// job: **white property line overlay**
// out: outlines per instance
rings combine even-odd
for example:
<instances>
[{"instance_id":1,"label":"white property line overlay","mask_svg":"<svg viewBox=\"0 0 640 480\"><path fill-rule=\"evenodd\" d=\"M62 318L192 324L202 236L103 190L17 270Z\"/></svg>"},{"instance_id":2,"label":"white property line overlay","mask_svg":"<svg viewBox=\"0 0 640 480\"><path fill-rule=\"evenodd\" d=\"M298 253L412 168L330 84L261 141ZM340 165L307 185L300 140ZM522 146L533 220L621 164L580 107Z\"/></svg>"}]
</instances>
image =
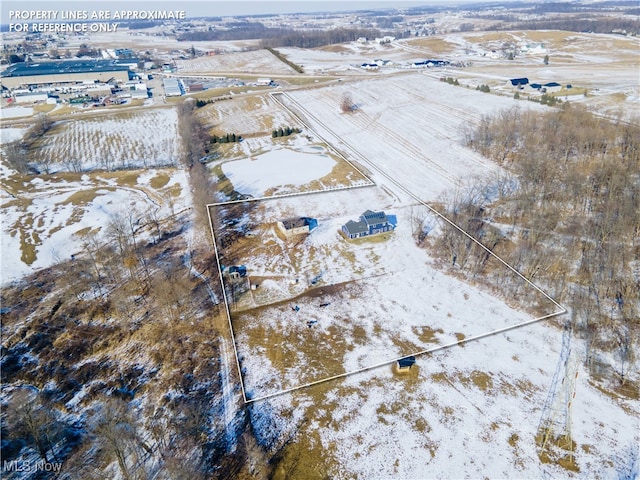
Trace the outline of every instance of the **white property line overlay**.
<instances>
[{"instance_id":1,"label":"white property line overlay","mask_svg":"<svg viewBox=\"0 0 640 480\"><path fill-rule=\"evenodd\" d=\"M331 189L311 192L301 192L277 196L217 203L206 205L209 216L211 232L221 285L238 371L243 398L245 404L264 400L305 388L391 364L403 358L426 354L484 338L567 313L567 309L491 250L444 215L425 202L369 161L353 148L347 145L351 151L356 153L365 164L413 199L460 232L505 266L557 307L558 311L517 324L470 337L465 339L406 355L387 361L300 385L255 398L247 399L243 376L240 365L231 316L226 294L211 215L209 208L228 204L307 195L332 191ZM314 130L296 114L286 107L283 102L275 100L303 123L310 130ZM369 177L361 172L341 154L337 153L367 179L373 182ZM366 187L374 185L343 187L341 190ZM316 135L320 138L331 148L331 143L314 131ZM283 92L279 95L285 95L294 103L298 104ZM323 123L319 122L323 127L328 129Z\"/></svg>"},{"instance_id":2,"label":"white property line overlay","mask_svg":"<svg viewBox=\"0 0 640 480\"><path fill-rule=\"evenodd\" d=\"M559 308L558 311L513 325L496 329L491 331L469 337L464 339L417 352L407 354L397 358L368 366L355 370L335 375L251 399L247 399L232 322L219 256L210 209L208 208L250 201L269 200L278 198L325 193L322 191L307 192L285 195L278 197L268 197L211 204L206 205L208 211L215 255L231 337L243 398L245 404L264 400L323 383L363 372L391 364L409 356L417 356L442 350L455 346L484 338L528 325L566 313L568 310L510 265L472 236L445 216L406 190L418 202L462 233L498 260L505 266ZM360 187L346 187L350 188L358 188L369 187L365 185Z\"/></svg>"}]
</instances>

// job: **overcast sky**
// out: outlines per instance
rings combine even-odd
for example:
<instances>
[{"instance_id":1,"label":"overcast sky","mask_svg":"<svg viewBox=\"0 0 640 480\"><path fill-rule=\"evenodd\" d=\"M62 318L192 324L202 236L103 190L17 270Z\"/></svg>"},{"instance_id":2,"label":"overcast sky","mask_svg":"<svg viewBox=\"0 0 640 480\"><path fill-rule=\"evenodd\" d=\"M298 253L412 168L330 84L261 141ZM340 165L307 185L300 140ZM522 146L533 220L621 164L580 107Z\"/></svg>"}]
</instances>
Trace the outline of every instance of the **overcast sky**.
<instances>
[{"instance_id":1,"label":"overcast sky","mask_svg":"<svg viewBox=\"0 0 640 480\"><path fill-rule=\"evenodd\" d=\"M458 5L472 0L395 1L391 0L348 0L344 1L330 0L326 1L308 0L256 0L210 1L193 0L181 1L126 0L111 0L107 2L91 2L48 0L29 1L3 0L1 4L1 23L5 24L18 21L9 19L9 12L13 10L53 10L58 11L67 10L85 10L89 11L102 9L117 10L184 10L187 17L245 15L272 13L286 13L340 11L368 9L399 8L410 6L431 5Z\"/></svg>"}]
</instances>

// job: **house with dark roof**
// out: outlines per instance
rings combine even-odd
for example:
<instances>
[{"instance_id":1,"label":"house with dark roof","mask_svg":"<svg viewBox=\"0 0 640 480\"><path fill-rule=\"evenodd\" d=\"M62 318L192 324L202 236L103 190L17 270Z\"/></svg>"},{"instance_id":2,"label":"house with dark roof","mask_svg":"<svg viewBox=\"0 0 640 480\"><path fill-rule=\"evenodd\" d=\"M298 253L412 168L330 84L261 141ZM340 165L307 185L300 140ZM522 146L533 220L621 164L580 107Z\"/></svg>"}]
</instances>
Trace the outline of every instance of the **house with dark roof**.
<instances>
[{"instance_id":1,"label":"house with dark roof","mask_svg":"<svg viewBox=\"0 0 640 480\"><path fill-rule=\"evenodd\" d=\"M387 216L383 211L375 212L367 209L360 217L358 221L350 220L342 226L342 232L347 238L351 239L374 235L394 230L397 225L397 216Z\"/></svg>"},{"instance_id":2,"label":"house with dark roof","mask_svg":"<svg viewBox=\"0 0 640 480\"><path fill-rule=\"evenodd\" d=\"M277 228L284 234L287 239L297 235L310 233L317 228L318 224L317 219L308 217L298 217L300 218L295 218L283 220L276 223Z\"/></svg>"}]
</instances>

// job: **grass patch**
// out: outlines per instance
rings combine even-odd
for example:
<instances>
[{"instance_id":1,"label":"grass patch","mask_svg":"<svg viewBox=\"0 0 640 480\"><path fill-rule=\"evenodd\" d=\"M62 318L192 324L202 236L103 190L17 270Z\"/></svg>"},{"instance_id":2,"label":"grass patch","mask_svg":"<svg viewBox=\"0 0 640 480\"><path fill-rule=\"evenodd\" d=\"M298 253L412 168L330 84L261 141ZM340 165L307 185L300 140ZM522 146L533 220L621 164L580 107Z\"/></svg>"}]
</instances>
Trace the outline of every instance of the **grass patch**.
<instances>
[{"instance_id":1,"label":"grass patch","mask_svg":"<svg viewBox=\"0 0 640 480\"><path fill-rule=\"evenodd\" d=\"M580 472L579 467L575 460L574 453L578 445L570 438L564 435L556 436L551 436L547 439L544 450L542 447L544 440L544 436L542 432L535 437L536 444L539 448L538 456L542 463L551 464L556 464L569 471Z\"/></svg>"},{"instance_id":2,"label":"grass patch","mask_svg":"<svg viewBox=\"0 0 640 480\"><path fill-rule=\"evenodd\" d=\"M383 243L387 241L394 232L387 232L379 234L362 237L354 239L349 239L345 237L343 232L341 230L337 232L342 235L349 243L356 245L363 245L370 244Z\"/></svg>"},{"instance_id":3,"label":"grass patch","mask_svg":"<svg viewBox=\"0 0 640 480\"><path fill-rule=\"evenodd\" d=\"M508 442L511 447L516 448L517 446L517 442L519 441L519 437L517 433L514 433L509 437Z\"/></svg>"},{"instance_id":4,"label":"grass patch","mask_svg":"<svg viewBox=\"0 0 640 480\"><path fill-rule=\"evenodd\" d=\"M37 113L49 113L56 108L56 105L48 104L41 104L39 105L34 105L33 107L33 111Z\"/></svg>"},{"instance_id":5,"label":"grass patch","mask_svg":"<svg viewBox=\"0 0 640 480\"><path fill-rule=\"evenodd\" d=\"M474 384L479 388L484 391L486 391L493 388L493 381L491 377L487 373L475 370L471 374L471 379Z\"/></svg>"},{"instance_id":6,"label":"grass patch","mask_svg":"<svg viewBox=\"0 0 640 480\"><path fill-rule=\"evenodd\" d=\"M124 172L117 172L120 174L116 176L116 181L119 186L126 186L133 187L137 186L138 180L139 172L135 171L128 171Z\"/></svg>"},{"instance_id":7,"label":"grass patch","mask_svg":"<svg viewBox=\"0 0 640 480\"><path fill-rule=\"evenodd\" d=\"M170 176L168 174L164 173L158 173L157 175L150 180L150 186L155 189L157 190L161 189L167 185L170 180Z\"/></svg>"},{"instance_id":8,"label":"grass patch","mask_svg":"<svg viewBox=\"0 0 640 480\"><path fill-rule=\"evenodd\" d=\"M424 326L422 327L412 326L412 332L417 335L421 342L426 343L440 343L436 337L436 333L442 334L445 332L441 329L435 330L429 327Z\"/></svg>"},{"instance_id":9,"label":"grass patch","mask_svg":"<svg viewBox=\"0 0 640 480\"><path fill-rule=\"evenodd\" d=\"M410 45L417 46L428 49L432 52L442 54L447 53L451 53L456 50L457 46L454 44L444 39L440 38L421 38L408 42Z\"/></svg>"},{"instance_id":10,"label":"grass patch","mask_svg":"<svg viewBox=\"0 0 640 480\"><path fill-rule=\"evenodd\" d=\"M19 229L20 235L20 239L21 261L27 265L34 263L37 258L36 247L42 243L38 234L34 231L30 236L27 232L25 226L24 226ZM31 222L34 220L30 217Z\"/></svg>"},{"instance_id":11,"label":"grass patch","mask_svg":"<svg viewBox=\"0 0 640 480\"><path fill-rule=\"evenodd\" d=\"M84 206L90 203L98 196L97 189L89 189L77 191L70 195L67 199L61 202L56 205L65 205Z\"/></svg>"}]
</instances>

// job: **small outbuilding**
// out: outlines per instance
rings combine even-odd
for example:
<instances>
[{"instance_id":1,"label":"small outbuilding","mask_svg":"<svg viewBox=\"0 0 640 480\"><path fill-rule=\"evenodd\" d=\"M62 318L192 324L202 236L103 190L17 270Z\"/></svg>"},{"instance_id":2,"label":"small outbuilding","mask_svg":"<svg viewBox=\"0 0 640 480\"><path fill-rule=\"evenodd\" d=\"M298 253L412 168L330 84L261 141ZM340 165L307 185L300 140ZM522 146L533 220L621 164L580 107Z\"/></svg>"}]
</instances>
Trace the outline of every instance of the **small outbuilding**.
<instances>
[{"instance_id":1,"label":"small outbuilding","mask_svg":"<svg viewBox=\"0 0 640 480\"><path fill-rule=\"evenodd\" d=\"M318 223L317 219L308 217L301 217L277 221L277 228L288 238L303 234L309 234L318 227Z\"/></svg>"},{"instance_id":2,"label":"small outbuilding","mask_svg":"<svg viewBox=\"0 0 640 480\"><path fill-rule=\"evenodd\" d=\"M410 356L401 359L397 361L397 367L398 371L407 371L411 369L416 362L416 360L414 356Z\"/></svg>"},{"instance_id":3,"label":"small outbuilding","mask_svg":"<svg viewBox=\"0 0 640 480\"><path fill-rule=\"evenodd\" d=\"M230 278L237 278L246 277L247 273L247 267L243 265L236 266L234 265L235 266L230 266L227 271Z\"/></svg>"}]
</instances>

